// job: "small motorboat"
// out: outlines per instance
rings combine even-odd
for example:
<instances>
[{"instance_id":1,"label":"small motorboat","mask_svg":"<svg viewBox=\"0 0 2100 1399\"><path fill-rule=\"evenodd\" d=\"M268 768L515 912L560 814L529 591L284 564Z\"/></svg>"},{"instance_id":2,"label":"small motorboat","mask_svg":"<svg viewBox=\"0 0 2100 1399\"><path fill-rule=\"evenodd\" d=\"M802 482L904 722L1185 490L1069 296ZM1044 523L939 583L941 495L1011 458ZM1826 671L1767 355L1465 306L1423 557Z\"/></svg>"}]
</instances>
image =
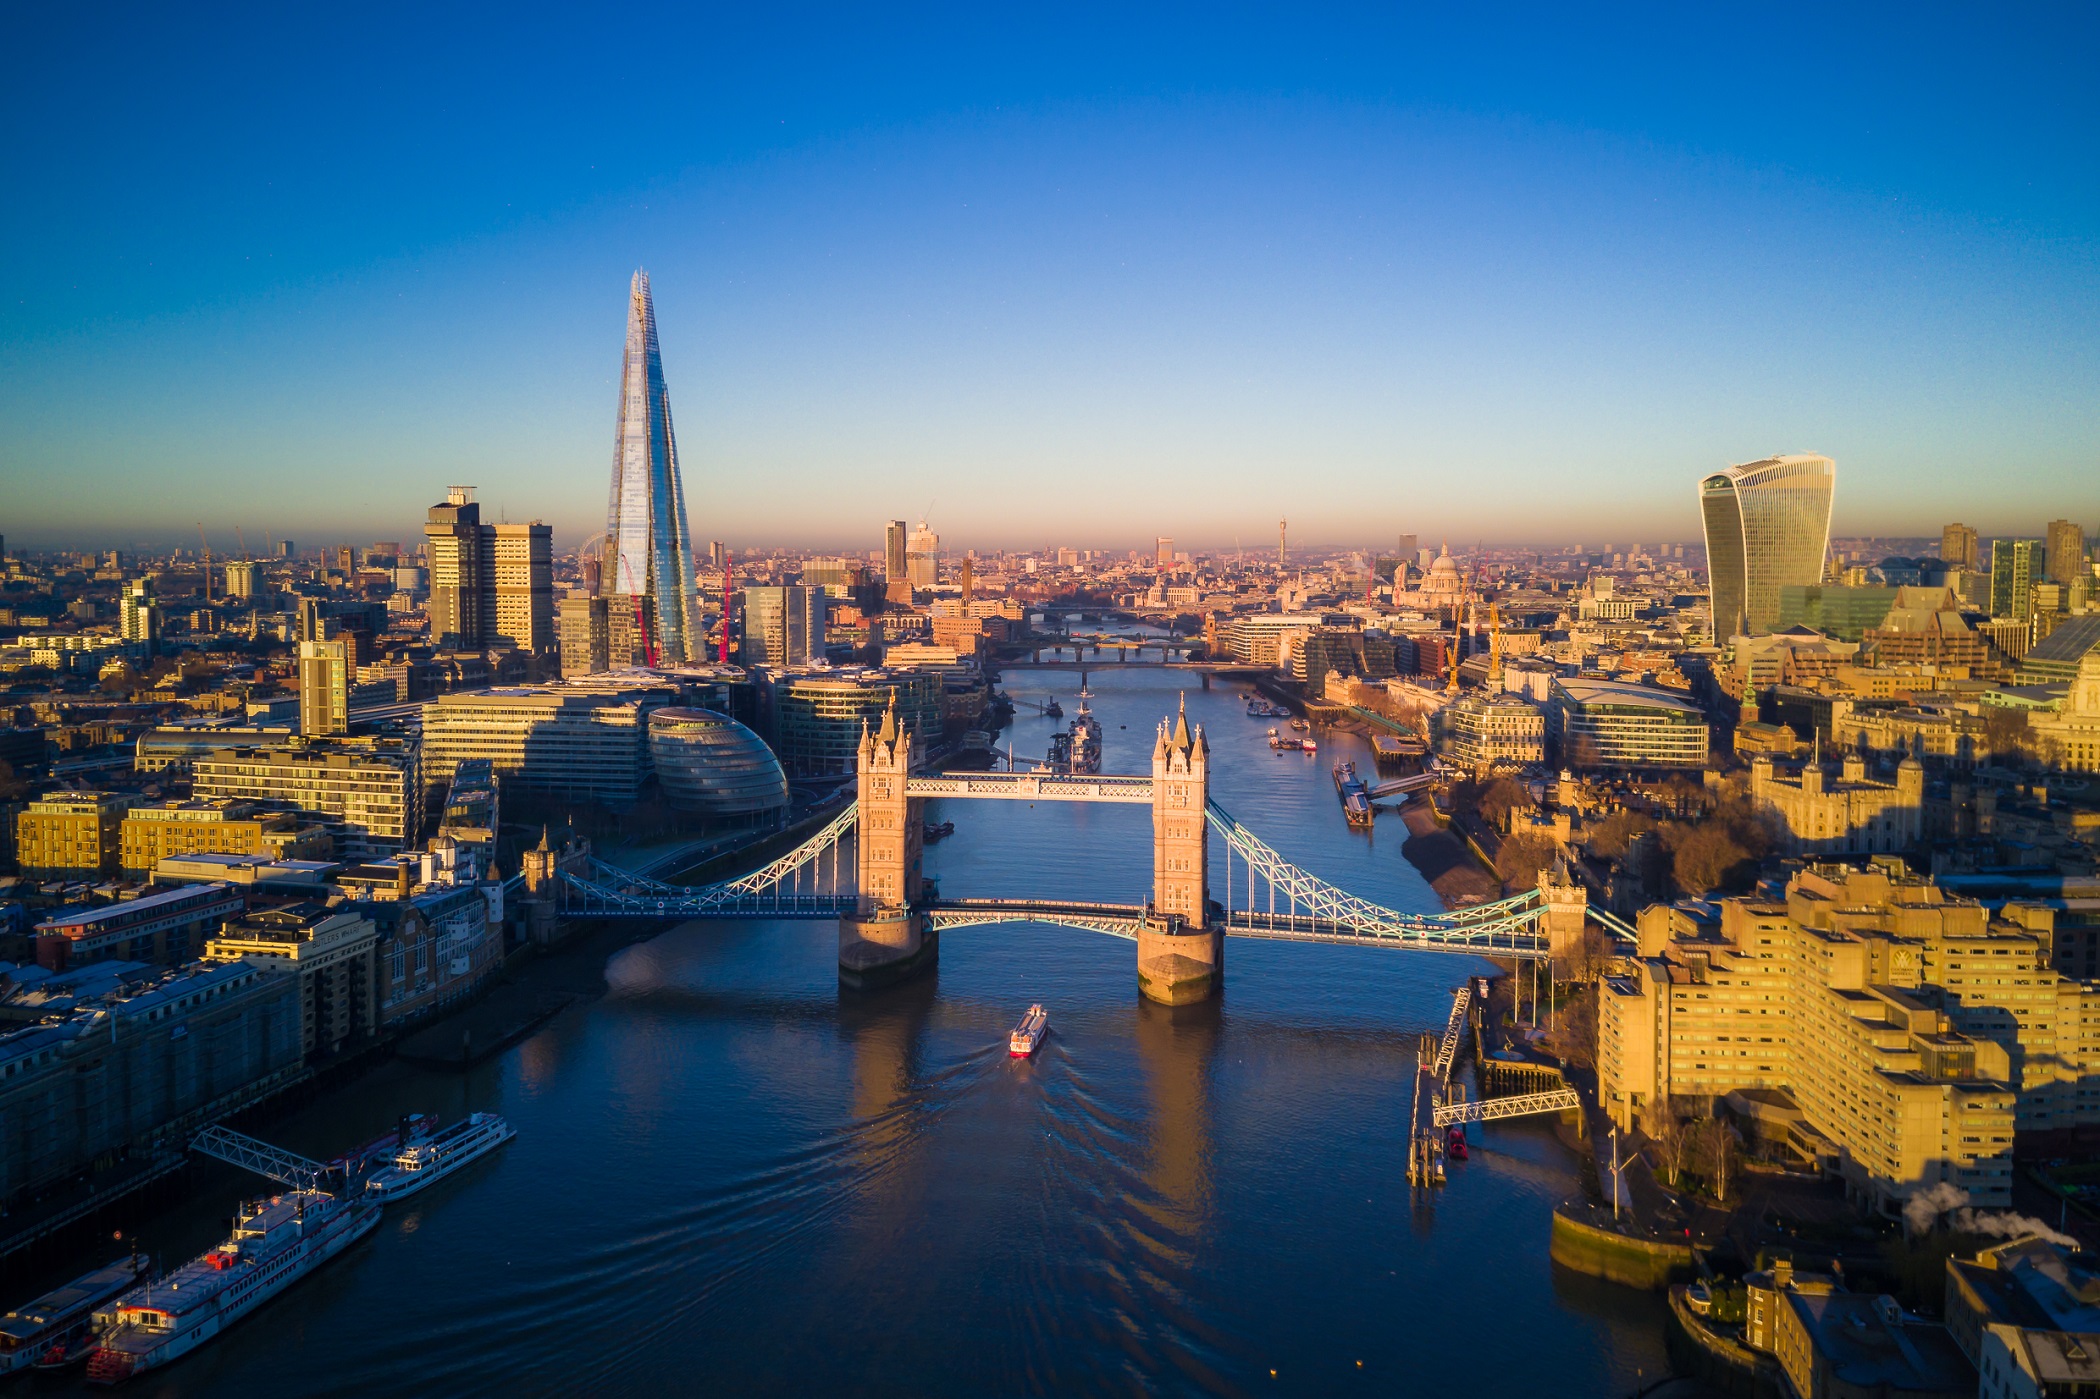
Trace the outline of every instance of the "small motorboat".
<instances>
[{"instance_id":1,"label":"small motorboat","mask_svg":"<svg viewBox=\"0 0 2100 1399\"><path fill-rule=\"evenodd\" d=\"M1047 1033L1048 1025L1047 1012L1041 1004L1032 1004L1011 1033L1010 1040L1010 1057L1027 1058L1034 1054Z\"/></svg>"},{"instance_id":2,"label":"small motorboat","mask_svg":"<svg viewBox=\"0 0 2100 1399\"><path fill-rule=\"evenodd\" d=\"M1064 717L1061 705L1053 698L1047 703L1042 712L1045 717L1056 719Z\"/></svg>"},{"instance_id":3,"label":"small motorboat","mask_svg":"<svg viewBox=\"0 0 2100 1399\"><path fill-rule=\"evenodd\" d=\"M1466 1136L1462 1126L1455 1124L1447 1129L1445 1144L1446 1157L1460 1162L1468 1159L1468 1149Z\"/></svg>"}]
</instances>

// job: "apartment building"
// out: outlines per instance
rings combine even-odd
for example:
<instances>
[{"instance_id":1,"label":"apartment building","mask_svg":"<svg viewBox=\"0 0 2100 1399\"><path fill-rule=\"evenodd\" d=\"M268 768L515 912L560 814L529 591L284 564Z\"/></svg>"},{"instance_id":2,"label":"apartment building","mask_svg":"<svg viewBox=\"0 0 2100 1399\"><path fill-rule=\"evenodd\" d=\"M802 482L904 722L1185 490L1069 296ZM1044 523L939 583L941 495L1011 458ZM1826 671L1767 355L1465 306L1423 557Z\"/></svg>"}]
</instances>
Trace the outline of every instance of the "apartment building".
<instances>
[{"instance_id":1,"label":"apartment building","mask_svg":"<svg viewBox=\"0 0 2100 1399\"><path fill-rule=\"evenodd\" d=\"M15 848L17 864L24 875L40 879L99 879L117 871L122 819L135 799L126 795L96 792L59 792L33 799L15 819Z\"/></svg>"},{"instance_id":2,"label":"apartment building","mask_svg":"<svg viewBox=\"0 0 2100 1399\"><path fill-rule=\"evenodd\" d=\"M280 747L242 747L218 750L193 762L193 792L197 798L280 803L297 810L324 828L342 858L374 859L414 846L421 832L422 814L419 755L414 742L390 737L295 743Z\"/></svg>"},{"instance_id":3,"label":"apartment building","mask_svg":"<svg viewBox=\"0 0 2100 1399\"><path fill-rule=\"evenodd\" d=\"M173 801L133 807L125 815L119 830L119 867L128 878L148 877L163 858L199 854L265 855L281 860L326 860L334 847L324 827L290 813L267 811L248 801L208 800Z\"/></svg>"}]
</instances>

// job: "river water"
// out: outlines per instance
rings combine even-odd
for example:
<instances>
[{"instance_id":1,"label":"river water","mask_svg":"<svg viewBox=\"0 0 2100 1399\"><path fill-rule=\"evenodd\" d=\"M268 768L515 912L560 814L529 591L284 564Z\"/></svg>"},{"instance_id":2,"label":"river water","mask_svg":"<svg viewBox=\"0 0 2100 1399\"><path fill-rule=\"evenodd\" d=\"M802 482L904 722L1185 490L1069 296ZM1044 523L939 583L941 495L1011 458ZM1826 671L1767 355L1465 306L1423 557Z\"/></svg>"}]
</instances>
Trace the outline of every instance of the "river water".
<instances>
[{"instance_id":1,"label":"river water","mask_svg":"<svg viewBox=\"0 0 2100 1399\"><path fill-rule=\"evenodd\" d=\"M713 921L685 926L611 955L606 990L509 1052L462 1074L389 1066L268 1129L288 1147L324 1155L373 1136L405 1110L503 1112L520 1135L496 1156L392 1210L378 1234L195 1356L132 1386L153 1395L1010 1394L1625 1394L1665 1369L1658 1301L1559 1271L1545 1257L1550 1207L1575 1188L1574 1159L1540 1123L1474 1129L1475 1150L1440 1192L1411 1193L1404 1180L1405 1128L1417 1035L1441 1026L1451 990L1477 963L1438 954L1231 940L1222 999L1173 1011L1138 998L1133 943L1066 929L1008 925L948 933L935 975L872 996L840 992L833 924ZM1346 829L1327 772L1336 755L1369 762L1362 740L1332 735L1319 757L1273 754L1233 685L1186 693L1212 744L1213 797L1292 860L1347 888L1402 908L1433 909L1435 896L1399 854L1405 827L1389 816L1369 836ZM927 855L944 893L1143 900L1150 875L1147 809L987 802L932 813L959 828ZM1110 772L1147 772L1154 731L1187 674L1107 663L1090 672ZM170 1264L213 1243L244 1179L208 1175L198 1200L144 1226L145 1242ZM1035 1061L1009 1060L1005 1032L1034 1000L1051 1008L1053 1031ZM1075 709L1073 670L1009 671L1009 692ZM1022 713L1010 733L1017 752L1041 755L1057 722Z\"/></svg>"}]
</instances>

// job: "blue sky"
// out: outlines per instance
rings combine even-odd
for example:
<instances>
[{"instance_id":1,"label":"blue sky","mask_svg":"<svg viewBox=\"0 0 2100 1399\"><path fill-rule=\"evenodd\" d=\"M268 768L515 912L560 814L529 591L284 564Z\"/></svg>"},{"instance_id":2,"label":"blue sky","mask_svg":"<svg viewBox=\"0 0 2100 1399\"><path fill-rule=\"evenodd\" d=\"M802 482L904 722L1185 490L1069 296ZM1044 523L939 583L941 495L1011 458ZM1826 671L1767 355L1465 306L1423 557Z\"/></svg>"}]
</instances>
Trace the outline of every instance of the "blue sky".
<instances>
[{"instance_id":1,"label":"blue sky","mask_svg":"<svg viewBox=\"0 0 2100 1399\"><path fill-rule=\"evenodd\" d=\"M1504 7L1077 10L516 7L287 10L50 7L21 14L0 58L0 530L22 544L177 539L194 527L322 542L410 537L447 482L474 481L493 513L550 519L566 543L601 527L628 273L650 268L696 535L738 542L875 547L881 519L925 513L954 544L1131 547L1159 532L1199 545L1271 539L1279 515L1303 542L1376 543L1394 536L1579 543L1696 538L1691 481L1716 464L1805 449L1839 460L1838 532L1927 532L1948 518L2028 534L2060 514L2100 527L2100 87L2089 74L2100 13L2085 7Z\"/></svg>"}]
</instances>

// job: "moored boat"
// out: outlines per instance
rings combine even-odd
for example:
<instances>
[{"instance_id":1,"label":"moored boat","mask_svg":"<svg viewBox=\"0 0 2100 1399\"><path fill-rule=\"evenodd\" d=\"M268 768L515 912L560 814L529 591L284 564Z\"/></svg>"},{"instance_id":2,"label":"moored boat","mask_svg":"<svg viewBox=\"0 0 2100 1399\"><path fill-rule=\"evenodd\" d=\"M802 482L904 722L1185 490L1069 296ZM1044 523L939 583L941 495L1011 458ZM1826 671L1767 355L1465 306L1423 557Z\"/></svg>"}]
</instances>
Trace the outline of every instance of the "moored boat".
<instances>
[{"instance_id":1,"label":"moored boat","mask_svg":"<svg viewBox=\"0 0 2100 1399\"><path fill-rule=\"evenodd\" d=\"M1046 1009L1038 1003L1031 1005L1010 1035L1010 1057L1026 1058L1032 1056L1038 1048L1048 1029L1048 1019Z\"/></svg>"},{"instance_id":2,"label":"moored boat","mask_svg":"<svg viewBox=\"0 0 2100 1399\"><path fill-rule=\"evenodd\" d=\"M127 1291L108 1312L97 1315L108 1323L87 1365L90 1384L115 1384L183 1357L306 1276L376 1228L382 1215L378 1203L359 1196L339 1196L316 1190L295 1190L263 1200L245 1203L236 1216L232 1238L167 1275Z\"/></svg>"},{"instance_id":3,"label":"moored boat","mask_svg":"<svg viewBox=\"0 0 2100 1399\"><path fill-rule=\"evenodd\" d=\"M400 1150L389 1165L374 1173L366 1182L367 1196L381 1202L391 1202L419 1192L500 1146L516 1135L515 1130L500 1115L478 1112Z\"/></svg>"},{"instance_id":4,"label":"moored boat","mask_svg":"<svg viewBox=\"0 0 2100 1399\"><path fill-rule=\"evenodd\" d=\"M33 1367L50 1370L64 1368L84 1359L93 1346L93 1321L96 1310L135 1284L150 1270L146 1260L133 1254L85 1274L0 1317L0 1376Z\"/></svg>"}]
</instances>

